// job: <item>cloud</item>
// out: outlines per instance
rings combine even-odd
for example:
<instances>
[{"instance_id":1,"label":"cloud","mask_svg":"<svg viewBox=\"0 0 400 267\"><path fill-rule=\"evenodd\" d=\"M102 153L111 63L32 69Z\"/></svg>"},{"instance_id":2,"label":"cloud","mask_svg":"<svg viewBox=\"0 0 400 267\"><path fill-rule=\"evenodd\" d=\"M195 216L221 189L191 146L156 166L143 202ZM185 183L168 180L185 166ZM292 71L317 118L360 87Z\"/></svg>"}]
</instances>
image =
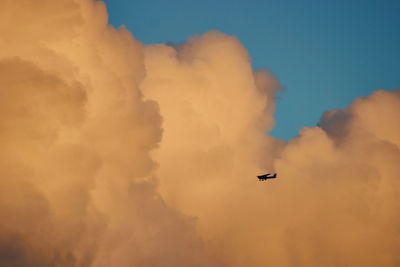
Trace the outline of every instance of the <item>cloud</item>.
<instances>
[{"instance_id":1,"label":"cloud","mask_svg":"<svg viewBox=\"0 0 400 267\"><path fill-rule=\"evenodd\" d=\"M0 130L1 158L0 180L0 266L150 266L163 264L163 266L217 266L204 253L204 244L195 232L193 219L174 210L167 206L156 190L156 181L151 172L156 166L149 153L159 145L162 136L161 121L157 103L150 101L145 101L138 86L145 73L142 47L125 28L117 30L107 25L107 15L104 3L89 1L50 1L41 0L21 2L7 1L2 5L0 55Z\"/></svg>"},{"instance_id":2,"label":"cloud","mask_svg":"<svg viewBox=\"0 0 400 267\"><path fill-rule=\"evenodd\" d=\"M380 90L368 97L355 100L347 109L340 111L333 111L325 113L320 122L322 128L316 127L303 129L299 137L289 143L275 165L281 173L282 182L287 181L287 187L279 194L292 195L286 203L293 209L286 212L301 211L293 213L290 225L290 238L293 247L289 257L294 261L316 266L320 265L333 266L343 265L370 266L382 265L389 266L396 266L400 260L395 251L400 239L397 229L400 219L397 214L398 204L398 177L400 170L396 163L400 158L400 153L397 135L399 124L396 117L400 106L399 90L391 92ZM301 239L301 247L296 245Z\"/></svg>"},{"instance_id":3,"label":"cloud","mask_svg":"<svg viewBox=\"0 0 400 267\"><path fill-rule=\"evenodd\" d=\"M205 240L209 251L226 266L348 266L396 266L399 260L395 251L400 239L397 229L400 218L397 214L399 168L397 163L400 159L399 144L399 91L388 92L381 90L366 98L355 100L348 109L328 111L322 117L319 126L301 129L300 136L290 141L288 146L264 133L273 127L274 95L282 87L268 71L252 71L247 52L237 39L217 32L210 32L200 36L195 36L178 46L150 45L145 47L145 61L147 74L142 85L144 95L158 103L163 120L164 135L160 147L154 154L159 166L156 172L160 180L160 190L169 204L184 213L197 217L197 230ZM264 172L278 172L278 180L260 183L255 176Z\"/></svg>"},{"instance_id":4,"label":"cloud","mask_svg":"<svg viewBox=\"0 0 400 267\"><path fill-rule=\"evenodd\" d=\"M107 13L103 2L88 0L71 1L4 1L0 14L0 215L0 266L230 266L396 266L400 262L396 249L399 245L399 199L400 93L380 90L365 98L356 99L348 108L324 113L318 126L302 129L300 135L287 144L268 135L274 125L275 95L282 88L276 78L267 70L252 70L249 54L236 38L214 31L195 36L178 45L142 45L125 28L115 29L107 24ZM255 176L265 171L278 173L278 179L270 182L258 182Z\"/></svg>"}]
</instances>

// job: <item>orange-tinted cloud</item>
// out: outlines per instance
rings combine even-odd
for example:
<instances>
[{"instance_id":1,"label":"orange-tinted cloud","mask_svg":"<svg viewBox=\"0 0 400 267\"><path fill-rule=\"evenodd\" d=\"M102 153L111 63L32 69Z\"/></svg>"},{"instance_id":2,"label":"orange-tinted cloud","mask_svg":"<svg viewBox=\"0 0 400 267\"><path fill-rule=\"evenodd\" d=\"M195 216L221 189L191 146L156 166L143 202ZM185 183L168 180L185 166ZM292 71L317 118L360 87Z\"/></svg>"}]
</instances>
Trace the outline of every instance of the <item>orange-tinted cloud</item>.
<instances>
[{"instance_id":1,"label":"orange-tinted cloud","mask_svg":"<svg viewBox=\"0 0 400 267\"><path fill-rule=\"evenodd\" d=\"M235 38L216 32L193 37L179 46L152 45L145 47L145 59L147 74L142 85L145 96L158 102L163 120L164 135L160 147L154 154L159 166L156 172L160 180L160 190L169 204L184 213L197 217L197 230L206 241L209 251L227 266L378 266L394 266L399 263L395 250L400 239L396 229L400 218L396 213L399 192L398 185L400 154L399 150L400 122L400 98L398 92L378 91L368 98L356 100L348 109L331 111L324 114L318 127L303 129L298 137L290 141L288 146L264 134L273 126L274 94L280 87L275 78L267 72L253 72L246 51ZM263 183L257 182L256 175L265 172L278 172L279 179Z\"/></svg>"},{"instance_id":2,"label":"orange-tinted cloud","mask_svg":"<svg viewBox=\"0 0 400 267\"><path fill-rule=\"evenodd\" d=\"M398 91L377 91L369 97L355 100L348 109L325 112L318 126L303 129L298 137L286 144L266 134L274 126L275 94L281 87L275 77L266 70L252 71L248 53L237 39L215 31L193 37L178 46L158 45L141 46L124 27L117 30L107 24L107 14L104 3L87 0L71 1L28 0L3 2L0 12L0 224L0 266L258 266L396 266L400 263L396 250L399 245L399 197L400 95ZM265 171L278 173L278 179L268 182L258 182L255 176Z\"/></svg>"},{"instance_id":3,"label":"orange-tinted cloud","mask_svg":"<svg viewBox=\"0 0 400 267\"><path fill-rule=\"evenodd\" d=\"M204 254L204 246L194 229L192 219L169 208L156 190L156 183L150 172L156 166L149 153L158 146L162 136L161 121L157 104L150 101L144 101L138 85L145 75L142 47L125 28L117 30L107 25L107 15L104 3L89 1L7 1L2 4L1 14L0 69L0 142L2 149L0 156L0 266L153 266L162 263L166 266L214 266L213 262Z\"/></svg>"}]
</instances>

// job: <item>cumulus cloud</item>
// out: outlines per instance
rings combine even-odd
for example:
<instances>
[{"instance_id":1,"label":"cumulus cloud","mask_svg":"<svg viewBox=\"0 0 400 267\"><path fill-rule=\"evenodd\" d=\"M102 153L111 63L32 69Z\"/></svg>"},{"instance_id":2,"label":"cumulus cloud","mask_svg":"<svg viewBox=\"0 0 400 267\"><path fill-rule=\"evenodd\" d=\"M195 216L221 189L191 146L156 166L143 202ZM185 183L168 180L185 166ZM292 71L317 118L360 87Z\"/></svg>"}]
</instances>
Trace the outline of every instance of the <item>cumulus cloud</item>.
<instances>
[{"instance_id":1,"label":"cumulus cloud","mask_svg":"<svg viewBox=\"0 0 400 267\"><path fill-rule=\"evenodd\" d=\"M0 266L7 266L266 266L398 266L400 261L396 249L400 244L399 226L400 126L400 93L380 90L368 97L355 100L347 109L324 112L318 126L302 129L299 135L287 144L268 135L274 125L275 95L282 88L276 78L266 70L252 70L248 53L236 38L214 31L193 37L178 45L142 45L125 28L115 29L108 24L105 3L88 0L37 0L11 1L5 0L0 11L0 212ZM254 176L268 170L278 172L278 180L259 183Z\"/></svg>"},{"instance_id":2,"label":"cumulus cloud","mask_svg":"<svg viewBox=\"0 0 400 267\"><path fill-rule=\"evenodd\" d=\"M142 47L125 28L117 30L107 24L107 15L104 3L89 1L60 1L41 0L37 1L7 1L2 4L0 30L0 91L0 128L1 158L0 178L0 266L214 266L213 262L204 254L204 246L194 229L193 219L173 210L167 206L156 190L156 180L150 175L156 164L150 157L150 152L157 147L161 139L161 119L156 102L144 101L138 85L145 73Z\"/></svg>"},{"instance_id":3,"label":"cumulus cloud","mask_svg":"<svg viewBox=\"0 0 400 267\"><path fill-rule=\"evenodd\" d=\"M398 227L400 218L397 212L399 200L399 179L400 169L397 163L400 159L400 148L398 144L400 96L398 89L392 92L378 90L368 97L355 100L348 109L325 112L318 127L302 129L299 137L291 141L275 164L276 168L281 172L282 182L282 190L279 194L290 195L284 203L291 208L284 211L292 216L288 227L287 238L291 247L289 255L292 261L309 265L340 266L346 265L363 266L397 266L400 259L395 251L400 241Z\"/></svg>"},{"instance_id":4,"label":"cumulus cloud","mask_svg":"<svg viewBox=\"0 0 400 267\"><path fill-rule=\"evenodd\" d=\"M206 241L209 250L226 266L370 266L396 266L399 260L395 251L400 239L397 229L400 217L396 214L399 190L398 181L400 170L397 165L400 159L399 147L400 103L399 92L377 91L369 97L355 100L348 109L328 111L322 116L319 126L302 129L299 136L286 145L266 135L265 131L273 128L274 94L281 88L275 78L266 71L252 71L246 50L235 38L216 32L210 32L200 36L195 36L178 46L150 45L145 48L145 61L147 73L142 86L145 96L159 103L164 133L160 148L154 153L159 166L156 172L160 180L160 190L168 203L182 212L197 217L197 230ZM255 176L264 172L277 172L279 179L268 183L258 183Z\"/></svg>"}]
</instances>

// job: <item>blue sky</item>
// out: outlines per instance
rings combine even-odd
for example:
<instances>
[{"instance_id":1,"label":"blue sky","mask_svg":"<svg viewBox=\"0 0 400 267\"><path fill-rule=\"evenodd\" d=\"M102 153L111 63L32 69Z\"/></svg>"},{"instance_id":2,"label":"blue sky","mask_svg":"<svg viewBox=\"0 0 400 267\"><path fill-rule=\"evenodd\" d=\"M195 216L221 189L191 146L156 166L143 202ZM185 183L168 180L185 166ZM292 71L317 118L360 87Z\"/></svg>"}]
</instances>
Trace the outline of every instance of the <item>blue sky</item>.
<instances>
[{"instance_id":1,"label":"blue sky","mask_svg":"<svg viewBox=\"0 0 400 267\"><path fill-rule=\"evenodd\" d=\"M276 125L271 135L288 140L297 135L302 126L315 126L324 111L336 108L344 108L357 97L367 95L377 89L393 90L400 87L400 0L353 0L344 1L312 0L220 1L216 0L190 1L158 0L152 1L106 0L110 23L117 27L124 24L136 38L144 43L182 42L193 34L199 34L211 30L216 30L238 37L248 50L252 58L253 68L268 68L277 77L286 90L279 95L275 117Z\"/></svg>"}]
</instances>

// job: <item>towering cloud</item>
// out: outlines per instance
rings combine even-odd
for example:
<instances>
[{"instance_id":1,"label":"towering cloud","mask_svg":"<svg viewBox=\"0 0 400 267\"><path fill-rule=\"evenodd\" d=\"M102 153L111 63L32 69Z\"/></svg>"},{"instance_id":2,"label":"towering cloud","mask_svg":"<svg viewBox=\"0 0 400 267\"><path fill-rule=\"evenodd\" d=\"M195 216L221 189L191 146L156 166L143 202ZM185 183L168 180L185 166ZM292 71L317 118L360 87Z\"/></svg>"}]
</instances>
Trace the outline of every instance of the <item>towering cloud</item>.
<instances>
[{"instance_id":1,"label":"towering cloud","mask_svg":"<svg viewBox=\"0 0 400 267\"><path fill-rule=\"evenodd\" d=\"M209 245L210 252L218 257L226 255L219 259L227 266L251 266L255 263L250 255L262 249L255 247L260 232L255 228L260 228L266 218L263 210L265 193L264 189L255 179L255 175L273 167L273 160L282 148L283 144L266 135L266 130L273 127L274 93L280 89L280 85L268 71L252 72L247 52L237 39L217 32L211 32L201 36L195 36L187 42L176 47L161 45L148 46L145 50L145 61L147 73L142 86L145 96L158 102L163 120L164 135L160 147L154 154L159 166L157 172L160 182L160 190L168 203L184 213L197 217L197 229Z\"/></svg>"},{"instance_id":2,"label":"towering cloud","mask_svg":"<svg viewBox=\"0 0 400 267\"><path fill-rule=\"evenodd\" d=\"M396 252L400 239L397 229L399 225L399 178L400 92L377 91L369 97L355 100L348 109L325 112L318 127L302 129L299 136L285 145L264 134L273 127L274 93L281 88L275 78L265 71L253 72L246 51L235 38L216 32L211 32L200 36L196 36L179 46L153 45L145 47L146 76L142 85L145 96L158 102L163 120L164 135L160 147L154 154L159 166L156 172L160 180L160 190L169 204L181 211L197 218L197 230L206 241L209 250L226 266L379 266L397 266L400 260ZM254 177L264 171L278 172L279 180L259 184Z\"/></svg>"},{"instance_id":3,"label":"towering cloud","mask_svg":"<svg viewBox=\"0 0 400 267\"><path fill-rule=\"evenodd\" d=\"M398 266L400 262L396 249L400 244L399 186L400 168L400 93L380 90L368 97L356 100L346 109L325 112L317 127L303 129L298 136L287 144L266 134L274 125L275 93L282 88L272 74L265 70L253 71L246 50L237 39L215 31L193 37L180 45L140 45L124 27L117 30L107 24L107 14L104 3L90 0L37 0L13 1L5 0L0 11L0 202L0 266L92 266L96 267L125 266ZM279 178L271 183L259 183L254 176L266 170L277 171Z\"/></svg>"},{"instance_id":4,"label":"towering cloud","mask_svg":"<svg viewBox=\"0 0 400 267\"><path fill-rule=\"evenodd\" d=\"M107 14L103 2L35 0L31 1L3 1L0 13L0 93L0 143L2 148L0 155L0 266L214 266L203 253L203 243L194 231L192 219L169 208L157 192L156 183L150 172L156 166L149 154L161 140L161 120L156 102L144 101L138 85L145 73L142 46L124 29L117 30L107 25Z\"/></svg>"}]
</instances>

